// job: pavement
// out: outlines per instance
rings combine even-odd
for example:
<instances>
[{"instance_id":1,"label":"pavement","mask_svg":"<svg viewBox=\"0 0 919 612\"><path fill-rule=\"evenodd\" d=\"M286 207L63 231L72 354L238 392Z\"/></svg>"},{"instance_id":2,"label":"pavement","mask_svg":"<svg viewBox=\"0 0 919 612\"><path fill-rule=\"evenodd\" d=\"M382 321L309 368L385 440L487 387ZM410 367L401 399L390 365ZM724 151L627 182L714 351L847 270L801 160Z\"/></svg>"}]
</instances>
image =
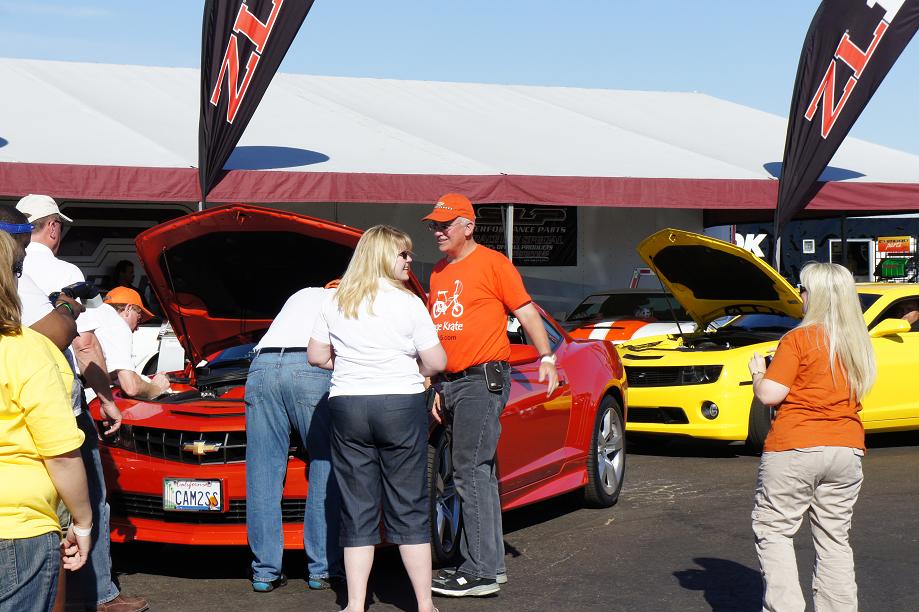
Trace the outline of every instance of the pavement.
<instances>
[{"instance_id":1,"label":"pavement","mask_svg":"<svg viewBox=\"0 0 919 612\"><path fill-rule=\"evenodd\" d=\"M577 493L504 514L509 582L497 596L461 599L434 597L440 612L455 611L685 611L752 612L760 610L762 588L752 541L750 517L758 457L745 453L743 446L693 441L676 441L663 445L632 446L629 451L625 484L619 502L610 509L584 508ZM252 593L246 574L249 552L243 548L191 547L133 544L114 547L113 554L121 585L128 594L148 597L151 610L291 611L335 611L346 604L346 591L309 591L304 580L302 551L285 553L285 571L291 580L288 586L268 594ZM914 505L919 497L919 433L869 435L869 451L864 464L865 482L856 508L852 533L861 610L893 612L919 610L919 594L915 587L919 533L919 512ZM415 610L411 589L395 548L378 549L367 601L371 611ZM806 522L795 541L804 593L808 595L814 552Z\"/></svg>"}]
</instances>

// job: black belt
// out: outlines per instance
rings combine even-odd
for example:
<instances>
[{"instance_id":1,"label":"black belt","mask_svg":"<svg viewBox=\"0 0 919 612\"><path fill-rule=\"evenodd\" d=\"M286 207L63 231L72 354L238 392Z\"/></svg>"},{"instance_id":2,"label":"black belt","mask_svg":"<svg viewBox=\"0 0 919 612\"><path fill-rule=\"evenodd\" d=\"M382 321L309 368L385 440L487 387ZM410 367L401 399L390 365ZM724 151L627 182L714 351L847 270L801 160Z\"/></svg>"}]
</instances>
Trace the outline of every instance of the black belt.
<instances>
[{"instance_id":1,"label":"black belt","mask_svg":"<svg viewBox=\"0 0 919 612\"><path fill-rule=\"evenodd\" d=\"M501 361L503 362L488 362L472 366L460 371L450 373L444 372L439 375L441 379L450 382L466 377L483 376L485 375L485 366L489 363L500 363L503 367L507 367L509 363Z\"/></svg>"},{"instance_id":2,"label":"black belt","mask_svg":"<svg viewBox=\"0 0 919 612\"><path fill-rule=\"evenodd\" d=\"M265 347L258 350L258 354L269 353L299 353L307 351L307 347Z\"/></svg>"}]
</instances>

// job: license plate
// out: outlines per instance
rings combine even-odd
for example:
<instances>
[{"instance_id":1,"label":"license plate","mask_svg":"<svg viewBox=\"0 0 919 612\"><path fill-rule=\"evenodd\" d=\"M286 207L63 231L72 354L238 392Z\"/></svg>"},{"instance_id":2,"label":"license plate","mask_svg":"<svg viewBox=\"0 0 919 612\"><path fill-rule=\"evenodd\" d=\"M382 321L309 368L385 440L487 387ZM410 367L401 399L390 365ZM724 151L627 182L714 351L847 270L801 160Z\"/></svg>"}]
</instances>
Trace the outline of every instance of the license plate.
<instances>
[{"instance_id":1,"label":"license plate","mask_svg":"<svg viewBox=\"0 0 919 612\"><path fill-rule=\"evenodd\" d=\"M163 492L163 508L167 511L190 511L219 512L223 510L222 482L218 480L184 479L165 478Z\"/></svg>"}]
</instances>

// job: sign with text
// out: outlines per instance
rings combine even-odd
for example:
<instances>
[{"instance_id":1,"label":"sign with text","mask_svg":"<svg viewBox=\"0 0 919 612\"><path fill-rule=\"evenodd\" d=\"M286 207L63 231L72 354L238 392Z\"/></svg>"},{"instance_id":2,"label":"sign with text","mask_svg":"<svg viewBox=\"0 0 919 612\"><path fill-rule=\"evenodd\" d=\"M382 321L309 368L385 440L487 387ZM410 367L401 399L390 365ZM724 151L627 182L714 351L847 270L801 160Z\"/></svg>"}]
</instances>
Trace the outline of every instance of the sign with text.
<instances>
[{"instance_id":1,"label":"sign with text","mask_svg":"<svg viewBox=\"0 0 919 612\"><path fill-rule=\"evenodd\" d=\"M206 0L202 28L201 79L199 133L199 182L203 202L220 177L223 167L242 135L312 5L314 0Z\"/></svg>"},{"instance_id":2,"label":"sign with text","mask_svg":"<svg viewBox=\"0 0 919 612\"><path fill-rule=\"evenodd\" d=\"M877 242L877 251L883 253L907 253L911 252L911 236L890 236L888 237L878 237Z\"/></svg>"},{"instance_id":3,"label":"sign with text","mask_svg":"<svg viewBox=\"0 0 919 612\"><path fill-rule=\"evenodd\" d=\"M860 114L919 27L919 0L823 0L817 10L803 44L793 91L774 222L774 235L779 237L781 228L806 206L816 192L818 179ZM905 117L910 104L904 100L903 110ZM892 124L900 120L894 116L888 118Z\"/></svg>"},{"instance_id":4,"label":"sign with text","mask_svg":"<svg viewBox=\"0 0 919 612\"><path fill-rule=\"evenodd\" d=\"M513 212L513 263L518 266L577 266L577 208L573 206L540 206L515 204ZM506 205L483 205L475 207L477 218L475 236L477 242L507 255L505 230L507 217Z\"/></svg>"}]
</instances>

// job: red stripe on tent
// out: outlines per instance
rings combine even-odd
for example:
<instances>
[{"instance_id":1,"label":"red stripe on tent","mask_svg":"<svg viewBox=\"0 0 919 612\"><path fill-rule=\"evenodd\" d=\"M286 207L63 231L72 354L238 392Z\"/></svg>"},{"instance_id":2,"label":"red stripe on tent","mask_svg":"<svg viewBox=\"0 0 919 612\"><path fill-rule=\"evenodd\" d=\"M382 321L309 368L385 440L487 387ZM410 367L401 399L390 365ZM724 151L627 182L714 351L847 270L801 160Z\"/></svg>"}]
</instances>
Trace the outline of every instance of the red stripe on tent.
<instances>
[{"instance_id":1,"label":"red stripe on tent","mask_svg":"<svg viewBox=\"0 0 919 612\"><path fill-rule=\"evenodd\" d=\"M778 181L766 180L527 176L515 175L426 175L232 170L212 191L207 201L215 203L247 202L251 203L338 202L428 204L447 191L462 192L478 203L561 204L591 206L725 210L775 209ZM28 193L44 193L60 199L99 201L194 202L200 201L196 169L42 164L0 162L0 196L16 198ZM825 184L811 203L809 209L870 212L919 210L919 185L897 183L833 182Z\"/></svg>"}]
</instances>

